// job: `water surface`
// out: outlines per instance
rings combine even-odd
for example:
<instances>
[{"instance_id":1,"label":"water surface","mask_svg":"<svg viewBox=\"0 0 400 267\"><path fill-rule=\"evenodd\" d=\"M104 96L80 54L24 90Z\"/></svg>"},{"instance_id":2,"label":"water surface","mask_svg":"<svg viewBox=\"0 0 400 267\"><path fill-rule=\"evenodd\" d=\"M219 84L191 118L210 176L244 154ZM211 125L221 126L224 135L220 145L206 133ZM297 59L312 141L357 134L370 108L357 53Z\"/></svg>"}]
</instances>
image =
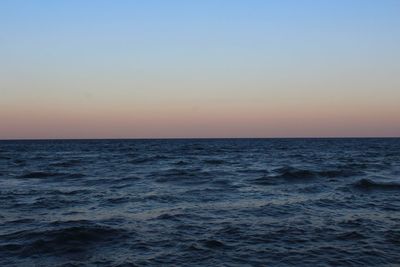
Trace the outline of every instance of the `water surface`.
<instances>
[{"instance_id":1,"label":"water surface","mask_svg":"<svg viewBox=\"0 0 400 267\"><path fill-rule=\"evenodd\" d=\"M212 139L206 140L142 140L0 141L0 266L152 266L156 265L209 266L333 266L376 266L400 264L400 139Z\"/></svg>"}]
</instances>

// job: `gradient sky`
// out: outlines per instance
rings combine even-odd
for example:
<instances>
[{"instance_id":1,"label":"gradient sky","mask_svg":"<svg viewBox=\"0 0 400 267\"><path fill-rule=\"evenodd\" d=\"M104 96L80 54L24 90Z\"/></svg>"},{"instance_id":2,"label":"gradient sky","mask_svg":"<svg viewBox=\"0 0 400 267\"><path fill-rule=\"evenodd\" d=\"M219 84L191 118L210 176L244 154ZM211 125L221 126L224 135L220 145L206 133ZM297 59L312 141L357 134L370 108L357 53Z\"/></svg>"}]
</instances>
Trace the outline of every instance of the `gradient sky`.
<instances>
[{"instance_id":1,"label":"gradient sky","mask_svg":"<svg viewBox=\"0 0 400 267\"><path fill-rule=\"evenodd\" d=\"M200 0L196 1L180 0L117 0L107 1L73 0L45 1L1 0L0 5L0 139L27 138L125 138L186 137L316 137L357 136L400 136L400 0Z\"/></svg>"}]
</instances>

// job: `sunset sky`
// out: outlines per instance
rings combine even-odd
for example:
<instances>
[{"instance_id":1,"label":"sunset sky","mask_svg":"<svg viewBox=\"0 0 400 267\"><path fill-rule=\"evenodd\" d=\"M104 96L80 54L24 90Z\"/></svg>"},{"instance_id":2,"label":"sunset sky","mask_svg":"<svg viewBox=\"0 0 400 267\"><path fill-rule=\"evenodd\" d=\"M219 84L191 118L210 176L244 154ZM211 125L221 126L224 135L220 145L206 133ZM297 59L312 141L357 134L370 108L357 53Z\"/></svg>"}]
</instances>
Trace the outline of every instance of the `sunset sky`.
<instances>
[{"instance_id":1,"label":"sunset sky","mask_svg":"<svg viewBox=\"0 0 400 267\"><path fill-rule=\"evenodd\" d=\"M85 0L45 1L1 0L0 5L0 139L74 138L249 137L336 137L367 136L400 136L400 0L216 0L181 1L169 0L94 1Z\"/></svg>"}]
</instances>

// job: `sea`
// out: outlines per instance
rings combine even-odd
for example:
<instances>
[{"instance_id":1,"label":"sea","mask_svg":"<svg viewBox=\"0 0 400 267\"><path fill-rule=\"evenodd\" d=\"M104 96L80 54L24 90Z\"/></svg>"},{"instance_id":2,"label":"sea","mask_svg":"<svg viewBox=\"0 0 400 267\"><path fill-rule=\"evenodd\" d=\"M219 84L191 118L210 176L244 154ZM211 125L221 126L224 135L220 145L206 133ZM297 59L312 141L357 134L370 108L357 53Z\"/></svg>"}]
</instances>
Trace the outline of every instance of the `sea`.
<instances>
[{"instance_id":1,"label":"sea","mask_svg":"<svg viewBox=\"0 0 400 267\"><path fill-rule=\"evenodd\" d=\"M348 138L342 139L328 138L324 139L176 139L154 140L72 140L0 141L0 266L400 266L400 138Z\"/></svg>"}]
</instances>

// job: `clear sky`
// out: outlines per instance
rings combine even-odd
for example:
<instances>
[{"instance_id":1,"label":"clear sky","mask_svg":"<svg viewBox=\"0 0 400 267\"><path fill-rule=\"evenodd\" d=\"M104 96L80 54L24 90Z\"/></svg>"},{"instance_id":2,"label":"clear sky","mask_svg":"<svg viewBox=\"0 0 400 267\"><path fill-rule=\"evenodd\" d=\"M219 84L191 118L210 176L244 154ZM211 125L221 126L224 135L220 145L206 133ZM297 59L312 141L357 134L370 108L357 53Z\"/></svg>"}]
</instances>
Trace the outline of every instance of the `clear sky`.
<instances>
[{"instance_id":1,"label":"clear sky","mask_svg":"<svg viewBox=\"0 0 400 267\"><path fill-rule=\"evenodd\" d=\"M0 5L0 139L17 138L125 138L186 137L325 137L348 136L400 136L400 0L215 0L181 1L171 0L69 0L47 1L1 0Z\"/></svg>"}]
</instances>

